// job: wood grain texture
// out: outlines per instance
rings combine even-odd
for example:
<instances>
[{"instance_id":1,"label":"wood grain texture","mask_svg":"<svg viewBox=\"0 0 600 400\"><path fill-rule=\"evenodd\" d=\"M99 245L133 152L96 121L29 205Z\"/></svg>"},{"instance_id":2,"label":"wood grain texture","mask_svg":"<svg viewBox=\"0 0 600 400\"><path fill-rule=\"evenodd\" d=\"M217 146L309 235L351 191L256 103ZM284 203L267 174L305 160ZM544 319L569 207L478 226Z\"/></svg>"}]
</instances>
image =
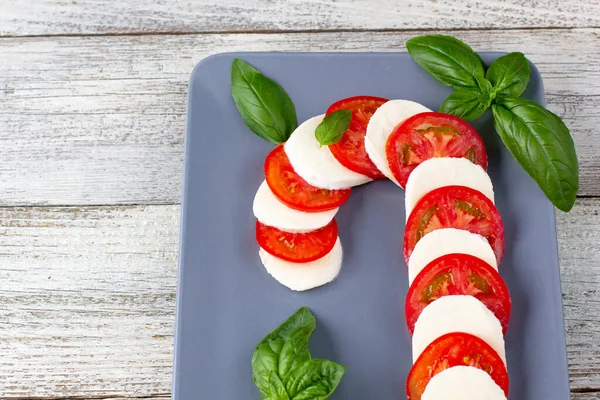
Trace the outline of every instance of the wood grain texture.
<instances>
[{"instance_id":1,"label":"wood grain texture","mask_svg":"<svg viewBox=\"0 0 600 400\"><path fill-rule=\"evenodd\" d=\"M190 72L196 63L209 54L237 50L320 51L402 51L406 39L423 32L401 33L339 33L173 35L112 37L0 39L0 184L0 205L174 204L179 201L181 185L186 89ZM471 44L476 50L523 51L538 66L544 79L549 108L561 116L572 130L580 159L581 183L580 195L600 195L600 140L596 132L600 122L600 28L570 30L500 31L461 31L452 33Z\"/></svg>"},{"instance_id":2,"label":"wood grain texture","mask_svg":"<svg viewBox=\"0 0 600 400\"><path fill-rule=\"evenodd\" d=\"M148 1L140 0L120 1L116 0L108 1L83 0L73 1L40 0L4 0L0 6L0 35L41 35L170 32L237 32L319 30L345 30L510 28L551 27L600 27L600 4L595 0L573 0L562 2L554 0L538 0L534 2L515 0L403 0L341 0L337 1L319 0L283 0L279 1L267 0L244 1L234 0L198 0Z\"/></svg>"},{"instance_id":3,"label":"wood grain texture","mask_svg":"<svg viewBox=\"0 0 600 400\"><path fill-rule=\"evenodd\" d=\"M170 391L180 206L114 206L110 207L26 208L0 208L0 355L0 397L58 397L62 396L107 397L166 396ZM573 399L591 400L600 393L600 256L597 249L600 238L600 199L579 199L572 213L558 215L559 240L565 320L568 334L568 349Z\"/></svg>"}]
</instances>

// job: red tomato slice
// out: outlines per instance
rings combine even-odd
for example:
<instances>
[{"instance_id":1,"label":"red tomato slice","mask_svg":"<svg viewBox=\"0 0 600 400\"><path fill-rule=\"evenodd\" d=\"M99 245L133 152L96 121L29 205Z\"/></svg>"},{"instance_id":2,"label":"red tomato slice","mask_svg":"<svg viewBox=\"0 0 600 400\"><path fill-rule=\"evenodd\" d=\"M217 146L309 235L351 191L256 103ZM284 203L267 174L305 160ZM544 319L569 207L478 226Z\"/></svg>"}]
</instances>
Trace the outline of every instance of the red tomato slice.
<instances>
[{"instance_id":1,"label":"red tomato slice","mask_svg":"<svg viewBox=\"0 0 600 400\"><path fill-rule=\"evenodd\" d=\"M365 149L364 140L368 123L374 112L383 104L389 100L384 98L369 96L356 96L341 100L330 106L326 113L327 114L343 109L352 111L352 119L348 130L345 131L341 140L334 144L329 146L330 151L341 164L352 171L365 175L373 179L383 179L385 177L370 159Z\"/></svg>"},{"instance_id":2,"label":"red tomato slice","mask_svg":"<svg viewBox=\"0 0 600 400\"><path fill-rule=\"evenodd\" d=\"M511 301L508 289L503 279L495 269L480 258L466 254L449 254L438 258L429 263L417 276L411 285L408 291L405 304L405 313L407 325L412 335L415 323L424 308L433 301L443 296L452 295L471 295L478 299L492 311L501 323L505 334L509 323L511 308Z\"/></svg>"},{"instance_id":3,"label":"red tomato slice","mask_svg":"<svg viewBox=\"0 0 600 400\"><path fill-rule=\"evenodd\" d=\"M509 380L506 368L503 361L494 349L481 339L471 334L456 332L444 335L432 342L422 353L412 367L408 375L406 389L408 400L420 400L423 393L431 378L445 369L457 366L470 366L478 368L488 373L508 397Z\"/></svg>"},{"instance_id":4,"label":"red tomato slice","mask_svg":"<svg viewBox=\"0 0 600 400\"><path fill-rule=\"evenodd\" d=\"M487 197L477 190L462 186L446 186L434 190L423 196L415 206L408 219L406 225L404 239L404 257L407 262L417 242L425 235L434 230L442 228L452 228L463 229L481 235L487 239L495 253L498 264L502 260L504 249L504 226L500 215L496 207Z\"/></svg>"},{"instance_id":5,"label":"red tomato slice","mask_svg":"<svg viewBox=\"0 0 600 400\"><path fill-rule=\"evenodd\" d=\"M276 228L265 225L257 221L256 226L256 236L258 244L266 251L274 256L290 262L304 263L316 260L324 256L330 252L334 246L338 235L338 227L334 218L329 224L324 227L317 230L306 233L293 233L282 231Z\"/></svg>"},{"instance_id":6,"label":"red tomato slice","mask_svg":"<svg viewBox=\"0 0 600 400\"><path fill-rule=\"evenodd\" d=\"M434 157L446 157L465 158L487 169L487 155L483 141L475 129L465 121L455 116L436 112L425 112L413 116L407 119L395 128L388 139L386 146L386 155L391 171L400 184L404 188L410 174L421 162Z\"/></svg>"},{"instance_id":7,"label":"red tomato slice","mask_svg":"<svg viewBox=\"0 0 600 400\"><path fill-rule=\"evenodd\" d=\"M264 166L266 181L270 189L279 200L291 208L302 211L309 212L319 212L337 208L349 198L352 189L332 190L318 188L309 184L295 172L284 150L283 145L279 145L269 153L266 158Z\"/></svg>"}]
</instances>

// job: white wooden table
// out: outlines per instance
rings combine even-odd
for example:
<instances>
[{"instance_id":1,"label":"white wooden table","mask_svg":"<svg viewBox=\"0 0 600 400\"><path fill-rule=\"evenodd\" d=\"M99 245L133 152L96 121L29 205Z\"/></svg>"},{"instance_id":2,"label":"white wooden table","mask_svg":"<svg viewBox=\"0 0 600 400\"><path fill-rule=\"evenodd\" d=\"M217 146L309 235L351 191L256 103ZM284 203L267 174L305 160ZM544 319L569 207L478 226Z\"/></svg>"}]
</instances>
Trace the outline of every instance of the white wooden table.
<instances>
[{"instance_id":1,"label":"white wooden table","mask_svg":"<svg viewBox=\"0 0 600 400\"><path fill-rule=\"evenodd\" d=\"M50 0L0 0L0 398L24 399L109 398L158 398L170 395L185 104L188 77L194 65L208 54L233 50L372 51L403 51L405 40L424 31L448 32L468 42L477 50L522 51L542 70L549 108L564 118L574 135L581 167L580 197L570 214L557 213L564 308L573 399L600 399L600 4L599 0L475 0L335 0L174 0L170 1Z\"/></svg>"}]
</instances>

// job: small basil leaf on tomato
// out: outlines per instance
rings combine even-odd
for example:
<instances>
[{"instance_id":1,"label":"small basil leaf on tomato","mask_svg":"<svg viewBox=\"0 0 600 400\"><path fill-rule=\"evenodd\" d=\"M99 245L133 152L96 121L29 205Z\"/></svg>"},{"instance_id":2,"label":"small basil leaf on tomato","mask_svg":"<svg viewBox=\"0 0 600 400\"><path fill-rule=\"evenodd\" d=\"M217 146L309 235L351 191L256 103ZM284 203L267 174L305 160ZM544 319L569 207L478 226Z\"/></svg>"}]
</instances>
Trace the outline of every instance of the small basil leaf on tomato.
<instances>
[{"instance_id":1,"label":"small basil leaf on tomato","mask_svg":"<svg viewBox=\"0 0 600 400\"><path fill-rule=\"evenodd\" d=\"M528 61L522 53L518 52L513 52L500 57L493 61L486 73L486 78L490 81L493 86L497 96L504 97L518 97L525 91L530 79L530 66Z\"/></svg>"},{"instance_id":2,"label":"small basil leaf on tomato","mask_svg":"<svg viewBox=\"0 0 600 400\"><path fill-rule=\"evenodd\" d=\"M425 35L410 39L406 42L406 46L410 55L426 72L443 85L451 87L456 90L467 88L478 88L479 85L476 77L484 77L485 73L483 64L480 57L465 43L453 37L440 35Z\"/></svg>"},{"instance_id":3,"label":"small basil leaf on tomato","mask_svg":"<svg viewBox=\"0 0 600 400\"><path fill-rule=\"evenodd\" d=\"M508 149L523 168L536 182L552 203L562 211L569 211L574 204L579 186L578 163L576 152L573 140L568 129L560 118L537 103L520 98L504 98L492 106L495 129Z\"/></svg>"},{"instance_id":4,"label":"small basil leaf on tomato","mask_svg":"<svg viewBox=\"0 0 600 400\"><path fill-rule=\"evenodd\" d=\"M301 364L290 372L290 374L285 385L287 392L292 399L298 400L321 399L327 399L333 392L339 384L346 370L345 366L336 363L328 360L316 359L312 359Z\"/></svg>"},{"instance_id":5,"label":"small basil leaf on tomato","mask_svg":"<svg viewBox=\"0 0 600 400\"><path fill-rule=\"evenodd\" d=\"M449 95L440 106L439 112L454 115L465 120L470 121L475 119L482 115L489 106L490 102L489 96L477 90L468 90L464 89L455 92Z\"/></svg>"},{"instance_id":6,"label":"small basil leaf on tomato","mask_svg":"<svg viewBox=\"0 0 600 400\"><path fill-rule=\"evenodd\" d=\"M231 71L231 94L237 109L248 128L260 137L272 143L277 144L286 141L296 127L297 123L296 112L293 102L283 88L274 81L264 75L258 70L243 60L233 59Z\"/></svg>"},{"instance_id":7,"label":"small basil leaf on tomato","mask_svg":"<svg viewBox=\"0 0 600 400\"><path fill-rule=\"evenodd\" d=\"M315 131L315 136L318 142L322 145L331 145L336 143L342 138L345 131L349 128L352 117L352 111L341 109L325 116L321 122L317 127Z\"/></svg>"}]
</instances>

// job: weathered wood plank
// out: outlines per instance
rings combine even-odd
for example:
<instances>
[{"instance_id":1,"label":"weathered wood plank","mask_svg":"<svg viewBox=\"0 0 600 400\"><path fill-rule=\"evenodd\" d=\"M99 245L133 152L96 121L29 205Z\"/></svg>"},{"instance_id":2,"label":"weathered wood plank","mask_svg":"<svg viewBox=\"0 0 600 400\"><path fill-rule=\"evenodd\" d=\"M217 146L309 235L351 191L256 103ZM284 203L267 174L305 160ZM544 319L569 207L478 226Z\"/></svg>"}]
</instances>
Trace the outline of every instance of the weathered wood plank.
<instances>
[{"instance_id":1,"label":"weathered wood plank","mask_svg":"<svg viewBox=\"0 0 600 400\"><path fill-rule=\"evenodd\" d=\"M599 400L600 398L600 391L593 391L595 392L583 393L572 393L571 398L573 400Z\"/></svg>"},{"instance_id":2,"label":"weathered wood plank","mask_svg":"<svg viewBox=\"0 0 600 400\"><path fill-rule=\"evenodd\" d=\"M141 0L123 1L106 1L84 0L64 2L49 0L4 0L0 6L0 35L41 35L170 32L204 32L328 30L442 29L559 27L600 27L600 5L597 1L575 0L560 2L553 0L539 0L535 2L525 2L517 0L495 0L491 1L471 0L439 1L435 0L364 0L359 2L350 0L335 1L319 0L304 1L296 0L273 1L207 0L203 1L179 0L164 2L150 2Z\"/></svg>"},{"instance_id":3,"label":"weathered wood plank","mask_svg":"<svg viewBox=\"0 0 600 400\"><path fill-rule=\"evenodd\" d=\"M401 51L407 38L419 33L301 33L295 34L149 36L113 37L0 39L0 132L0 205L172 204L178 202L180 196L186 90L189 73L198 61L212 53L238 50L375 51ZM600 138L596 133L600 120L600 29L576 30L502 31L452 32L480 50L522 50L538 65L544 78L550 108L562 116L573 131L581 164L581 195L600 195Z\"/></svg>"},{"instance_id":4,"label":"weathered wood plank","mask_svg":"<svg viewBox=\"0 0 600 400\"><path fill-rule=\"evenodd\" d=\"M56 396L160 396L170 392L179 218L180 206L115 206L110 207L30 208L0 208L0 355L0 391L3 397ZM558 215L559 238L564 305L572 388L576 391L600 390L600 254L597 249L600 238L600 199L579 199L572 213ZM596 393L573 394L575 399L593 399Z\"/></svg>"}]
</instances>

